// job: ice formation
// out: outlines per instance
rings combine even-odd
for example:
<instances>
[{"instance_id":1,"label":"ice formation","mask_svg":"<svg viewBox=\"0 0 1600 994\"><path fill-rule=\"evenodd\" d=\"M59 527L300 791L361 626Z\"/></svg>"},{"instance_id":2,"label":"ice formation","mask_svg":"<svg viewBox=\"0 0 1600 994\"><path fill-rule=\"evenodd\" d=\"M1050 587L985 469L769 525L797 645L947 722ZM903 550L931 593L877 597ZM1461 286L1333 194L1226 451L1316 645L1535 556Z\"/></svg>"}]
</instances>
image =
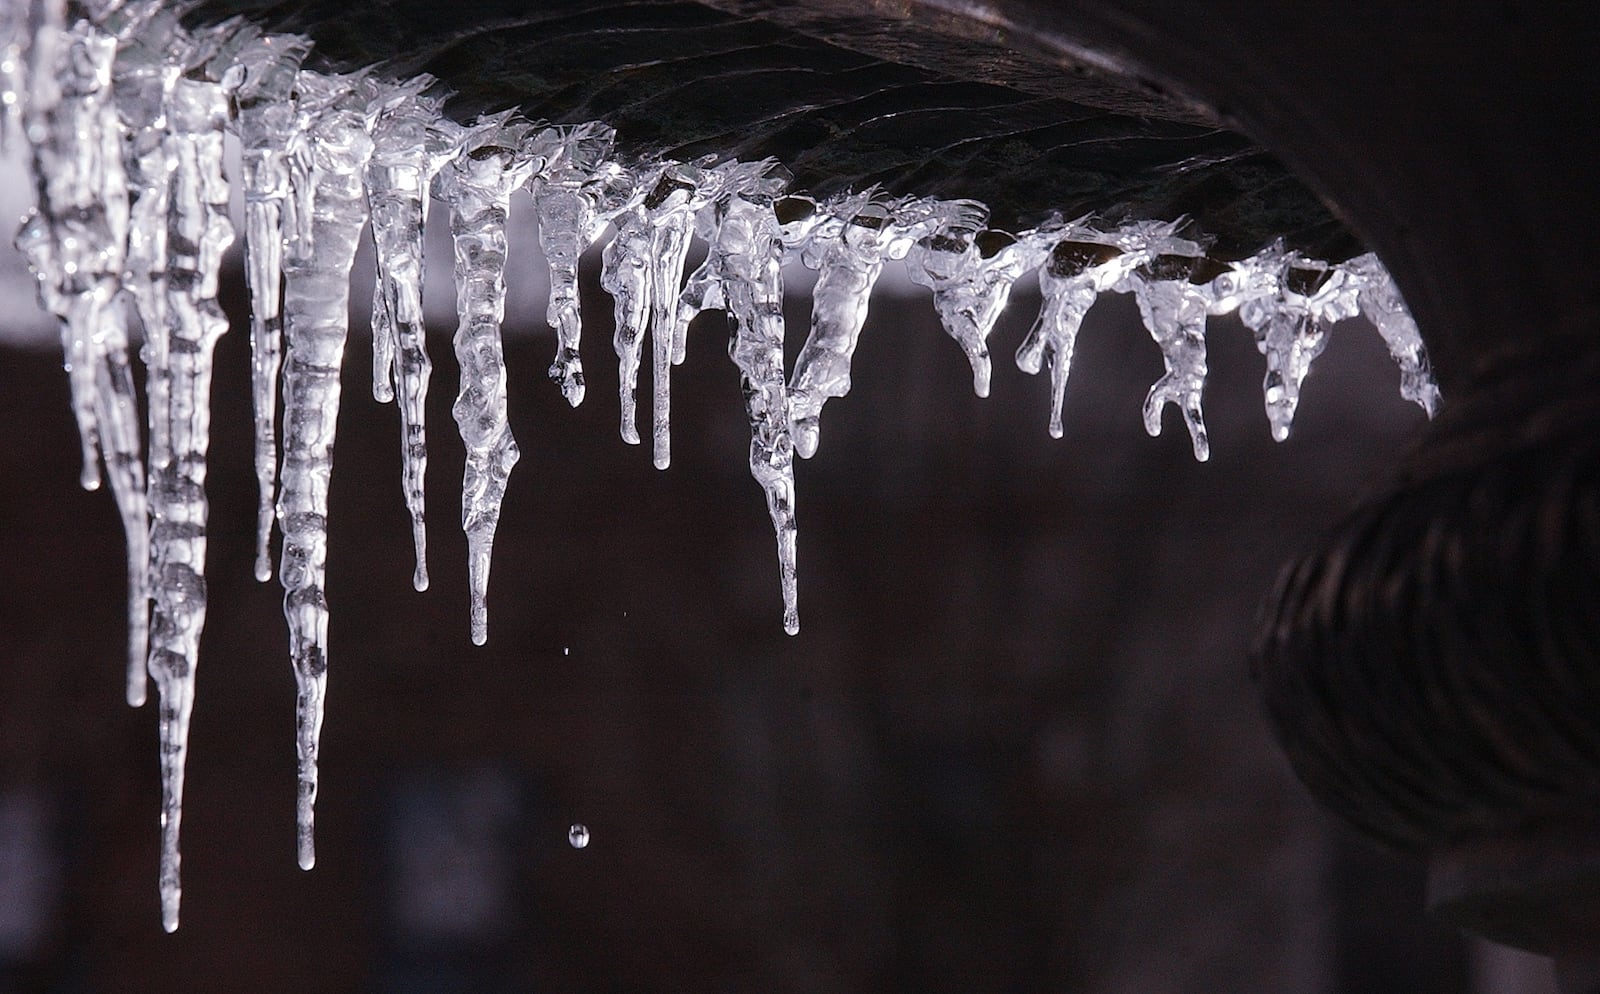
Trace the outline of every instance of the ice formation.
<instances>
[{"instance_id":1,"label":"ice formation","mask_svg":"<svg viewBox=\"0 0 1600 994\"><path fill-rule=\"evenodd\" d=\"M1264 402L1272 436L1287 438L1305 377L1336 322L1361 313L1376 326L1401 370L1401 393L1432 415L1439 400L1422 341L1396 286L1374 255L1332 265L1269 246L1246 260L1218 262L1181 220L1052 220L1023 232L992 231L983 204L852 191L818 201L793 191L778 163L625 161L606 124L547 126L508 111L463 124L442 117L443 90L432 80L329 75L304 68L311 43L233 22L189 32L178 23L182 5L156 0L0 0L0 126L8 142L24 133L32 148L37 204L16 238L36 277L41 304L58 318L88 489L108 478L128 534L129 703L142 704L147 673L159 690L162 852L159 885L164 926L178 926L178 842L187 733L205 613L206 475L212 349L228 325L216 301L222 253L233 237L222 161L225 130L241 142L259 508L256 576L269 579L272 522L281 530L280 573L297 694L298 862L312 866L318 747L328 669L327 518L352 267L369 216L377 260L372 305L374 398L400 407L403 495L412 523L417 589L426 587L424 407L431 373L422 315L423 232L432 198L447 205L454 248L460 388L453 409L466 454L461 517L468 541L471 639L485 642L492 542L518 449L507 422L503 347L508 208L519 190L532 196L551 284L546 317L557 339L550 375L574 407L585 397L577 273L584 250L603 241L601 283L614 299L622 437L637 445L636 388L646 332L653 348L653 463L670 464L670 367L684 361L689 324L701 311L723 310L750 429L749 470L763 492L776 535L784 629L798 632L794 455L814 456L825 402L846 395L872 292L887 263L902 259L969 362L978 396L991 390L990 335L1018 280L1037 270L1043 308L1015 355L1023 371L1051 373L1050 434L1061 437L1064 394L1080 326L1101 293L1132 293L1165 365L1143 404L1146 430L1157 435L1166 404L1178 406L1199 460L1210 455L1202 411L1208 318L1237 310L1265 358ZM794 262L816 271L809 333L791 370L784 365L783 267ZM139 404L129 353L130 318L142 333L148 446L140 453ZM685 279L685 264L696 236L707 245L706 261Z\"/></svg>"}]
</instances>

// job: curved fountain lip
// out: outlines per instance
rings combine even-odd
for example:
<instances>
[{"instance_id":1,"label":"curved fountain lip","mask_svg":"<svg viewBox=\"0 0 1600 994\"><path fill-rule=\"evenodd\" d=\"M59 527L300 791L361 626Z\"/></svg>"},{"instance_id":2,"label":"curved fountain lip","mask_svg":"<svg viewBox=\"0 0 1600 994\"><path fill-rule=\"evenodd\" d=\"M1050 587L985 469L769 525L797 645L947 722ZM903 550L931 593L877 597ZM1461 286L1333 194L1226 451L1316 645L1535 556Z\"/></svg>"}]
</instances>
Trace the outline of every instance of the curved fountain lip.
<instances>
[{"instance_id":1,"label":"curved fountain lip","mask_svg":"<svg viewBox=\"0 0 1600 994\"><path fill-rule=\"evenodd\" d=\"M1362 251L1360 244L1270 153L1211 120L1192 103L1083 59L1066 65L1039 45L1016 48L1017 34L983 40L982 22L956 12L930 28L918 27L925 18L832 3L774 4L736 0L647 0L631 3L555 0L530 11L511 3L474 4L462 11L427 0L397 0L383 5L256 5L239 0L203 0L189 18L207 22L242 14L267 30L300 32L316 40L310 66L340 71L379 63L400 77L426 71L455 92L446 109L459 120L515 104L531 119L571 124L600 118L617 128L620 150L635 156L777 158L795 174L794 188L822 196L876 184L892 195L970 197L989 204L996 226L1019 231L1058 211L1065 216L1192 218L1219 257L1242 259L1280 236L1309 255L1339 262Z\"/></svg>"}]
</instances>

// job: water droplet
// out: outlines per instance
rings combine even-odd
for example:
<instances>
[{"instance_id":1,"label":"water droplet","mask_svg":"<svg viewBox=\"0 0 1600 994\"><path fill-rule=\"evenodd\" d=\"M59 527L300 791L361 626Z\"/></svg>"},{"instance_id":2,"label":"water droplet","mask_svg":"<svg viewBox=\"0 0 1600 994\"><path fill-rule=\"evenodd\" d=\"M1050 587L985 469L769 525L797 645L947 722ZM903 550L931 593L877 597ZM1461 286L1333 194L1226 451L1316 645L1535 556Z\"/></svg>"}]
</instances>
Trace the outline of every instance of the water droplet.
<instances>
[{"instance_id":1,"label":"water droplet","mask_svg":"<svg viewBox=\"0 0 1600 994\"><path fill-rule=\"evenodd\" d=\"M570 656L570 647L563 647L563 656Z\"/></svg>"},{"instance_id":2,"label":"water droplet","mask_svg":"<svg viewBox=\"0 0 1600 994\"><path fill-rule=\"evenodd\" d=\"M575 823L569 828L568 838L570 845L575 849L583 849L589 844L590 838L589 831L586 826L580 823Z\"/></svg>"}]
</instances>

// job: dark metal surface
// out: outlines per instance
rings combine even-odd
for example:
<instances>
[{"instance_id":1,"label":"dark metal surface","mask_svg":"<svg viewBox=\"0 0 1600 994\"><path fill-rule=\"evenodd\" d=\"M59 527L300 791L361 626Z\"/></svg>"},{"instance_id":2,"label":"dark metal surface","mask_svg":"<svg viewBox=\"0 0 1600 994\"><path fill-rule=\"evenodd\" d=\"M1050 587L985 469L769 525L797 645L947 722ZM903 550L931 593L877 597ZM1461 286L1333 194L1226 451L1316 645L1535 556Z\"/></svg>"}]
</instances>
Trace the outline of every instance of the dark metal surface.
<instances>
[{"instance_id":1,"label":"dark metal surface","mask_svg":"<svg viewBox=\"0 0 1600 994\"><path fill-rule=\"evenodd\" d=\"M204 21L239 12L272 30L301 31L317 41L313 65L341 69L383 62L399 73L431 72L457 93L448 109L459 117L517 105L533 118L568 124L599 118L616 127L624 150L634 155L776 157L796 173L796 188L822 194L879 183L891 193L982 199L993 209L995 225L1016 230L1050 214L1194 218L1196 231L1212 236L1219 257L1245 256L1280 235L1312 254L1341 260L1360 250L1358 244L1275 158L1236 134L1203 122L1193 106L1086 67L1068 73L999 45L914 28L868 7L847 18L800 19L804 7L725 4L726 11L686 0L580 2L439 4L433 0L398 0L362 5L326 2L262 4L239 0L207 0L193 16Z\"/></svg>"}]
</instances>

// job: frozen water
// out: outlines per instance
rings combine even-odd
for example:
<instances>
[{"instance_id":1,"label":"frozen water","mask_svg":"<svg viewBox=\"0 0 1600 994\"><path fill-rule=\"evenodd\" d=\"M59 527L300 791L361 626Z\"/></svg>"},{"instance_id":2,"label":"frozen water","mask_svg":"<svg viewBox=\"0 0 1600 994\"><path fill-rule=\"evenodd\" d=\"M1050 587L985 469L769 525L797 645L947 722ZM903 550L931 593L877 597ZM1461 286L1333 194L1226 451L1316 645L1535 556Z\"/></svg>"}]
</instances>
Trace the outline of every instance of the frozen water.
<instances>
[{"instance_id":1,"label":"frozen water","mask_svg":"<svg viewBox=\"0 0 1600 994\"><path fill-rule=\"evenodd\" d=\"M1102 292L1132 293L1165 365L1144 403L1145 428L1156 435L1167 403L1178 405L1199 460L1210 454L1202 411L1208 318L1237 310L1265 358L1264 402L1274 438L1288 436L1304 380L1336 322L1360 313L1374 323L1401 370L1401 393L1432 415L1439 401L1421 338L1391 277L1371 254L1333 266L1271 246L1238 263L1218 263L1176 223L1148 220L1109 225L1059 219L1019 233L990 230L984 205L856 191L818 201L786 191L789 177L775 162L623 162L606 124L543 126L502 112L463 126L440 115L444 93L433 80L324 75L301 69L311 44L232 22L192 34L180 26L181 5L153 0L72 5L56 0L0 0L0 128L30 144L37 205L16 236L45 307L58 321L83 456L83 485L109 481L128 537L129 697L142 703L148 671L160 693L163 924L178 925L178 842L187 740L206 602L206 471L212 350L227 324L216 302L222 251L232 239L221 155L224 128L239 136L251 315L254 456L260 496L255 574L270 577L268 542L274 519L282 531L280 570L297 692L297 848L301 866L314 862L312 823L328 658L327 513L353 261L359 234L370 217L376 254L373 300L373 397L400 407L403 495L411 519L418 590L428 585L425 532L426 401L432 365L425 348L423 236L432 194L448 205L457 296L454 346L462 377L453 410L466 451L461 513L468 546L472 641L486 640L489 566L503 498L519 453L509 427L501 326L506 310L507 218L515 191L528 189L550 278L546 317L557 339L550 375L574 407L584 398L578 268L585 249L603 240L601 283L614 299L621 436L637 445L637 380L647 330L653 347L653 462L669 465L671 367L685 360L689 322L704 310L724 310L750 431L749 470L763 492L776 537L785 631L798 632L794 455L815 455L826 401L845 395L872 294L887 264L900 258L968 359L977 395L991 392L990 336L1016 282L1037 268L1043 306L1015 356L1025 373L1051 372L1050 434L1061 437L1063 400L1080 326ZM809 332L792 368L785 369L784 268L790 262L815 271ZM142 331L149 441L141 461L138 398L129 354L130 320ZM706 261L684 280L685 263L696 236L707 245ZM574 824L568 839L582 849L589 832Z\"/></svg>"},{"instance_id":2,"label":"frozen water","mask_svg":"<svg viewBox=\"0 0 1600 994\"><path fill-rule=\"evenodd\" d=\"M426 430L426 399L432 364L426 350L423 302L424 232L433 178L458 152L466 130L439 115L439 100L420 95L432 81L425 78L393 89L382 102L373 133L373 153L366 170L376 260L372 318L375 399L383 403L398 398L402 452L402 488L411 520L415 555L414 588L420 591L428 587L425 520Z\"/></svg>"},{"instance_id":3,"label":"frozen water","mask_svg":"<svg viewBox=\"0 0 1600 994\"><path fill-rule=\"evenodd\" d=\"M440 192L451 207L451 228L455 243L455 266L459 322L455 335L455 349L460 368L460 389L452 410L467 452L462 501L462 522L468 540L471 638L479 646L487 641L487 590L493 543L509 475L521 455L507 423L506 375L501 334L505 303L506 221L512 192L524 184L536 165L527 122L502 116L479 123L463 149L439 175Z\"/></svg>"},{"instance_id":4,"label":"frozen water","mask_svg":"<svg viewBox=\"0 0 1600 994\"><path fill-rule=\"evenodd\" d=\"M277 515L282 534L280 567L291 659L297 683L296 728L299 777L297 796L297 852L302 869L315 865L313 814L317 788L317 761L326 682L329 614L325 590L328 498L340 397L340 375L348 326L349 275L360 233L368 217L363 176L373 148L370 133L376 106L374 87L368 80L301 72L297 82L299 124L289 147L290 192L284 270L284 329L286 346L283 376L284 432Z\"/></svg>"}]
</instances>

